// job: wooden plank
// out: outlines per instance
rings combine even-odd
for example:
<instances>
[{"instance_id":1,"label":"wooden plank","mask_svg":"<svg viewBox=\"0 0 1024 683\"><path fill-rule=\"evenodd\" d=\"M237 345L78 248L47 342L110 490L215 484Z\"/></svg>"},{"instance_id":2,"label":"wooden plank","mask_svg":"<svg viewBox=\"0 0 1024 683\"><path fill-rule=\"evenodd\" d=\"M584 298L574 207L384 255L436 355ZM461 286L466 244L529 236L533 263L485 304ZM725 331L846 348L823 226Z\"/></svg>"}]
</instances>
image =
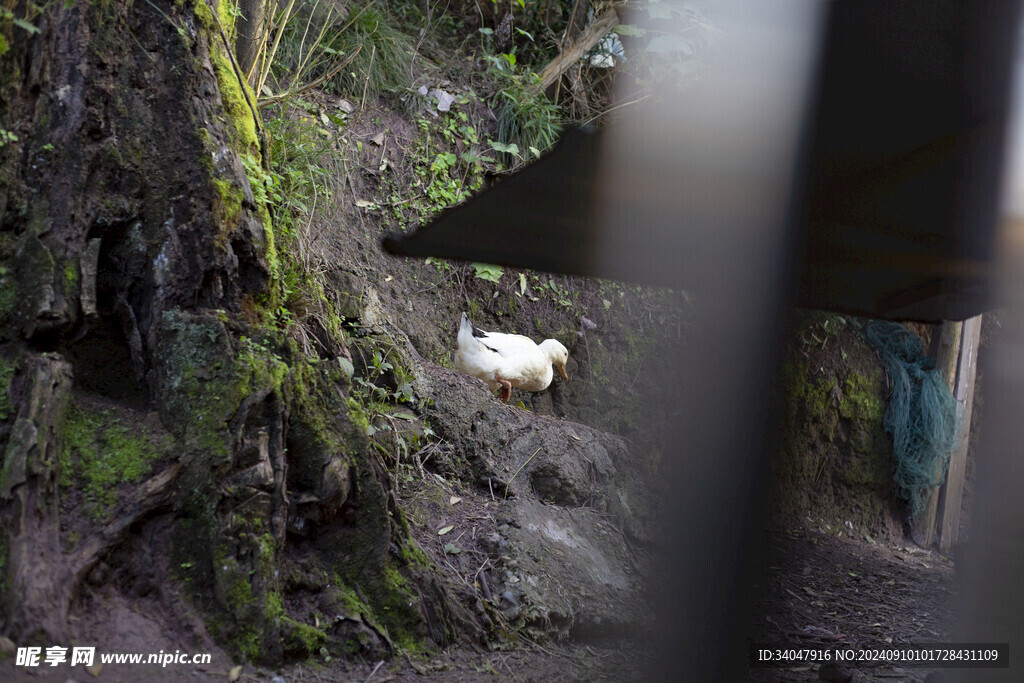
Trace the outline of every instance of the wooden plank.
<instances>
[{"instance_id":1,"label":"wooden plank","mask_svg":"<svg viewBox=\"0 0 1024 683\"><path fill-rule=\"evenodd\" d=\"M545 90L557 80L562 74L566 70L578 61L581 57L598 43L621 22L614 8L609 8L592 21L576 41L548 64L539 75L541 88Z\"/></svg>"},{"instance_id":2,"label":"wooden plank","mask_svg":"<svg viewBox=\"0 0 1024 683\"><path fill-rule=\"evenodd\" d=\"M933 331L931 351L931 355L936 358L936 366L950 390L954 392L957 365L961 344L962 322L945 321ZM924 510L914 522L912 536L917 543L924 547L930 547L934 542L937 529L936 519L939 506L939 485L932 489ZM939 479L942 473L940 465L934 473L935 481Z\"/></svg>"},{"instance_id":3,"label":"wooden plank","mask_svg":"<svg viewBox=\"0 0 1024 683\"><path fill-rule=\"evenodd\" d=\"M961 509L964 477L966 468L977 366L977 358L982 319L981 314L964 322L955 393L958 405L959 419L961 427L958 444L951 457L948 474L942 488L940 512L940 551L947 552L957 540Z\"/></svg>"}]
</instances>

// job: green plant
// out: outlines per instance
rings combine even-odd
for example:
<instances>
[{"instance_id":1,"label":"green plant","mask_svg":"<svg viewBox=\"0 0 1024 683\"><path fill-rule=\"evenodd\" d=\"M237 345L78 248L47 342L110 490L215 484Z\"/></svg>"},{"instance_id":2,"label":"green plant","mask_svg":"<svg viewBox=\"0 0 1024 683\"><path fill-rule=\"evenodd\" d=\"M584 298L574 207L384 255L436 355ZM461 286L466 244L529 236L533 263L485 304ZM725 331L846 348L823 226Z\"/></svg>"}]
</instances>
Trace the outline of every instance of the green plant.
<instances>
[{"instance_id":1,"label":"green plant","mask_svg":"<svg viewBox=\"0 0 1024 683\"><path fill-rule=\"evenodd\" d=\"M0 148L1 148L10 143L19 141L19 137L14 133L5 129L0 129Z\"/></svg>"},{"instance_id":2,"label":"green plant","mask_svg":"<svg viewBox=\"0 0 1024 683\"><path fill-rule=\"evenodd\" d=\"M363 8L354 12L348 23L343 29L324 36L320 44L323 50L339 54L350 54L354 56L348 67L327 79L326 84L336 92L360 97L364 103L367 98L372 99L383 93L403 92L409 86L413 61L415 54L415 46L411 38L395 28L394 23L376 3L371 2Z\"/></svg>"},{"instance_id":3,"label":"green plant","mask_svg":"<svg viewBox=\"0 0 1024 683\"><path fill-rule=\"evenodd\" d=\"M503 268L500 266L482 263L471 263L477 278L495 283L498 283L503 273Z\"/></svg>"},{"instance_id":4,"label":"green plant","mask_svg":"<svg viewBox=\"0 0 1024 683\"><path fill-rule=\"evenodd\" d=\"M323 84L340 72L355 58L359 50L346 56L343 52L333 49L325 43L339 19L338 4L325 0L314 0L296 5L296 0L286 0L286 3L276 4L276 10L267 12L265 22L258 34L255 57L245 77L259 97L258 107L288 100L292 97ZM226 13L234 19L237 15L237 8L227 2L229 8ZM276 93L270 86L273 81Z\"/></svg>"},{"instance_id":5,"label":"green plant","mask_svg":"<svg viewBox=\"0 0 1024 683\"><path fill-rule=\"evenodd\" d=\"M494 157L485 154L478 134L464 111L450 111L432 119L423 116L416 120L420 135L416 140L411 158L413 163L411 188L414 192L409 196L401 196L402 191L395 180L390 181L392 189L387 201L381 204L389 207L398 228L403 229L410 223L421 223L445 209L461 202L483 187L483 174L495 161ZM465 104L470 100L461 95L455 102ZM443 262L435 262L436 268L445 268Z\"/></svg>"},{"instance_id":6,"label":"green plant","mask_svg":"<svg viewBox=\"0 0 1024 683\"><path fill-rule=\"evenodd\" d=\"M26 4L26 15L24 18L16 16L11 8L0 6L0 26L9 22L13 25L25 31L31 36L38 34L42 31L31 21L44 9L32 2Z\"/></svg>"},{"instance_id":7,"label":"green plant","mask_svg":"<svg viewBox=\"0 0 1024 683\"><path fill-rule=\"evenodd\" d=\"M327 329L331 328L327 319L332 317L322 279L322 265L326 259L319 231L314 228L313 216L316 212L327 209L331 203L334 166L329 141L332 135L324 126L321 117L310 115L310 111L295 111L299 106L310 104L296 98L293 108L281 105L271 110L265 124L269 144L270 170L265 170L254 162L245 164L256 202L265 201L274 208L275 237L281 255L280 282L282 288L280 304L275 313L284 324L312 316L321 318ZM327 119L329 124L344 125L344 121L336 117Z\"/></svg>"},{"instance_id":8,"label":"green plant","mask_svg":"<svg viewBox=\"0 0 1024 683\"><path fill-rule=\"evenodd\" d=\"M531 275L531 285L534 291L548 298L558 307L571 312L578 301L578 292L568 287L564 281L560 283L554 276L545 276ZM579 312L586 313L585 307Z\"/></svg>"},{"instance_id":9,"label":"green plant","mask_svg":"<svg viewBox=\"0 0 1024 683\"><path fill-rule=\"evenodd\" d=\"M821 349L825 349L829 341L840 333L847 326L847 319L840 315L832 314L820 314L814 313L808 322L798 334L798 340L803 347L817 347Z\"/></svg>"},{"instance_id":10,"label":"green plant","mask_svg":"<svg viewBox=\"0 0 1024 683\"><path fill-rule=\"evenodd\" d=\"M550 102L539 87L537 75L519 67L513 52L485 56L488 74L494 81L496 89L491 99L498 120L497 141L490 144L493 148L525 161L520 155L520 150L528 150L533 157L538 157L556 141L561 128L561 111L558 106Z\"/></svg>"}]
</instances>

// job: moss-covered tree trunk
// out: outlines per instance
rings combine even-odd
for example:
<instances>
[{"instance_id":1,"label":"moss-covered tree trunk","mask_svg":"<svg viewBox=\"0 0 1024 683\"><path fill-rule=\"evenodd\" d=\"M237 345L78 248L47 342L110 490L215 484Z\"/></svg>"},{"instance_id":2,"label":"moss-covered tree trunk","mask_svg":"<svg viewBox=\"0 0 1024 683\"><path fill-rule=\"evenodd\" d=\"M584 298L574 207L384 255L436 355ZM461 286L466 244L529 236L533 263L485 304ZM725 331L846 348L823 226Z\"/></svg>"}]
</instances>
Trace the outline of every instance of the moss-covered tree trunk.
<instances>
[{"instance_id":1,"label":"moss-covered tree trunk","mask_svg":"<svg viewBox=\"0 0 1024 683\"><path fill-rule=\"evenodd\" d=\"M161 581L175 581L191 597L211 632L234 656L272 660L328 649L338 655L366 649L388 650L396 639L450 641L455 630L443 590L409 561L408 532L387 490L387 474L370 455L356 405L347 399L348 372L329 355L309 359L274 321L281 287L270 213L252 191L266 176L255 100L230 52L236 42L227 5L197 0L104 0L67 6L54 2L32 19L37 33L0 21L0 262L0 634L18 642L67 643L70 607L93 568L115 553L132 554L130 539L149 524L153 547L167 548ZM122 574L153 562L139 558L120 563ZM174 520L169 524L150 524L157 513ZM327 347L343 348L340 337Z\"/></svg>"},{"instance_id":2,"label":"moss-covered tree trunk","mask_svg":"<svg viewBox=\"0 0 1024 683\"><path fill-rule=\"evenodd\" d=\"M232 52L235 41L228 5L196 0L104 0L90 3L52 4L35 16L16 6L16 16L29 16L38 33L0 20L0 263L0 634L19 642L67 642L69 607L91 569L119 548L157 514L171 513L172 523L151 526L155 547L169 548L165 562L217 638L237 657L273 661L327 649L337 654L390 648L393 638L450 640L453 632L442 592L408 566L407 533L384 485L388 477L368 453L365 431L349 416L359 411L347 398L348 374L332 357L305 358L276 322L279 266L269 209L254 198L253 187L265 180L259 118ZM316 613L305 596L291 601L289 594L317 594ZM424 590L435 596L433 606L415 596ZM128 573L148 559L126 562Z\"/></svg>"},{"instance_id":3,"label":"moss-covered tree trunk","mask_svg":"<svg viewBox=\"0 0 1024 683\"><path fill-rule=\"evenodd\" d=\"M0 128L8 132L0 156L0 334L5 374L0 512L4 523L2 630L20 640L37 633L59 639L65 635L67 606L81 576L119 536L118 524L145 516L146 508L165 502L180 466L167 463L160 491L133 491L135 510L115 508L78 544L61 537L61 467L71 467L65 424L73 392L81 390L124 404L159 407L171 432L189 444L178 459L192 467L209 470L213 451L228 465L263 429L272 474L258 484L272 500L269 533L280 540L284 534L282 403L271 380L225 398L221 414L239 423L234 431L186 423L191 412L169 412L189 384L182 375L198 369L174 366L175 344L195 326L209 335L189 352L213 349L233 357L222 322L211 323L192 312L211 308L238 314L269 298L274 255L271 233L253 199L244 165L260 162L254 117L232 72L210 8L200 3L157 2L55 3L32 19L37 35L9 23L2 25L8 48L0 58Z\"/></svg>"}]
</instances>

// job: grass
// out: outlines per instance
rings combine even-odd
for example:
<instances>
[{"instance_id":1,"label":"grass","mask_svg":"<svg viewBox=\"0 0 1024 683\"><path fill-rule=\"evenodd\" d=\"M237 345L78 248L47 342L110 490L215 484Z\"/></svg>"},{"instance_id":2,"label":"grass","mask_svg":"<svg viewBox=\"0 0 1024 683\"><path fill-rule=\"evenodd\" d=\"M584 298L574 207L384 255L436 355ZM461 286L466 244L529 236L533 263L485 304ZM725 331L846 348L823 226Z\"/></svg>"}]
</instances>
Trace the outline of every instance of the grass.
<instances>
[{"instance_id":1,"label":"grass","mask_svg":"<svg viewBox=\"0 0 1024 683\"><path fill-rule=\"evenodd\" d=\"M326 330L337 330L340 322L326 295L324 272L328 257L326 244L314 216L324 215L333 202L336 164L330 144L333 135L320 118L306 111L305 103L298 99L290 106L283 104L271 108L265 122L268 138L268 151L271 162L269 171L258 171L261 179L253 189L257 200L264 200L274 207L276 238L281 256L281 304L275 315L284 326L298 325L300 340L308 340L316 335L302 333L306 324L316 322ZM343 121L329 121L331 125L343 125ZM304 341L305 351L311 350Z\"/></svg>"},{"instance_id":2,"label":"grass","mask_svg":"<svg viewBox=\"0 0 1024 683\"><path fill-rule=\"evenodd\" d=\"M411 82L411 74L415 52L415 46L411 38L395 27L395 23L373 2L359 10L355 10L348 26L342 30L326 37L321 44L325 49L344 54L351 54L359 50L347 68L326 83L327 87L336 93L359 99L363 103L380 95L406 91Z\"/></svg>"},{"instance_id":3,"label":"grass","mask_svg":"<svg viewBox=\"0 0 1024 683\"><path fill-rule=\"evenodd\" d=\"M561 130L561 108L549 101L538 85L537 75L523 69L517 62L514 54L486 55L487 73L496 86L490 102L497 115L497 141L503 146L516 145L524 161L528 158L537 157L555 143Z\"/></svg>"}]
</instances>

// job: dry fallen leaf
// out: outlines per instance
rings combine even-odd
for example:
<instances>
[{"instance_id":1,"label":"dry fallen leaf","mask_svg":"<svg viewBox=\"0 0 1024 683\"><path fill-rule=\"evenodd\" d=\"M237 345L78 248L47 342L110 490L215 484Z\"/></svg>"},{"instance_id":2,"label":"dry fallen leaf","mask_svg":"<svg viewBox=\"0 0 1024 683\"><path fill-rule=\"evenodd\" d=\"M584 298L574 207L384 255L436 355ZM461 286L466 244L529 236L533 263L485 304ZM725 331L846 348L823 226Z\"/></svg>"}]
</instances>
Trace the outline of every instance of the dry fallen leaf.
<instances>
[{"instance_id":1,"label":"dry fallen leaf","mask_svg":"<svg viewBox=\"0 0 1024 683\"><path fill-rule=\"evenodd\" d=\"M449 525L439 530L438 533L439 536L442 536L448 533L453 530L454 526L453 525Z\"/></svg>"},{"instance_id":2,"label":"dry fallen leaf","mask_svg":"<svg viewBox=\"0 0 1024 683\"><path fill-rule=\"evenodd\" d=\"M457 496L451 496L450 499L450 505L454 505L462 501L462 498Z\"/></svg>"},{"instance_id":3,"label":"dry fallen leaf","mask_svg":"<svg viewBox=\"0 0 1024 683\"><path fill-rule=\"evenodd\" d=\"M235 683L240 678L243 668L241 665L237 665L230 670L228 678L229 683Z\"/></svg>"},{"instance_id":4,"label":"dry fallen leaf","mask_svg":"<svg viewBox=\"0 0 1024 683\"><path fill-rule=\"evenodd\" d=\"M383 145L384 139L384 133L383 131L371 139L371 141L378 146Z\"/></svg>"}]
</instances>

